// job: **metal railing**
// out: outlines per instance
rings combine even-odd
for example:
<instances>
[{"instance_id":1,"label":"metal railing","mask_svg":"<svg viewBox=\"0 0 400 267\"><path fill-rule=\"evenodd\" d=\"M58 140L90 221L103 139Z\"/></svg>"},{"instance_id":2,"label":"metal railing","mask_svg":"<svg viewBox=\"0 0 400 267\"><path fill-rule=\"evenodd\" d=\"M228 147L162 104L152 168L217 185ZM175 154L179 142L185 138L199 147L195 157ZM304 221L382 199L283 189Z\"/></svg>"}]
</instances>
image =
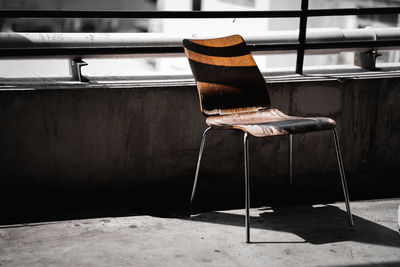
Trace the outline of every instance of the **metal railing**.
<instances>
[{"instance_id":1,"label":"metal railing","mask_svg":"<svg viewBox=\"0 0 400 267\"><path fill-rule=\"evenodd\" d=\"M273 11L61 11L39 10L0 10L0 17L5 18L146 18L153 19L162 18L167 19L178 18L182 19L211 18L299 18L299 27L298 36L296 42L287 43L255 44L249 46L250 50L255 51L297 50L296 73L303 74L303 69L304 55L306 50L360 48L368 48L371 50L368 56L374 59L376 56L376 47L400 47L400 39L371 40L334 42L314 42L310 43L306 42L307 38L307 20L309 17L330 16L367 15L386 14L400 14L400 7L380 8L357 8L335 9L308 9L308 0L301 0L301 10ZM44 56L57 56L62 55L71 56L120 54L183 53L182 45L138 46L126 45L128 46L113 46L71 47L52 47L0 48L0 58L11 57Z\"/></svg>"}]
</instances>

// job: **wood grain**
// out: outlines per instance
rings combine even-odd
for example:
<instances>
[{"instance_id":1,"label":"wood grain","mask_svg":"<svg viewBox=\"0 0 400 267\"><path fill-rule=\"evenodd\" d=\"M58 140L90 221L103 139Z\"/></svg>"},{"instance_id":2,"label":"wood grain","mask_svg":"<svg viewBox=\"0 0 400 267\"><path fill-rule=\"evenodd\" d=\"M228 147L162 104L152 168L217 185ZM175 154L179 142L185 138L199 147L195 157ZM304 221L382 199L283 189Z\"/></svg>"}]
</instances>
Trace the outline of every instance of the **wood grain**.
<instances>
[{"instance_id":1,"label":"wood grain","mask_svg":"<svg viewBox=\"0 0 400 267\"><path fill-rule=\"evenodd\" d=\"M201 110L207 117L206 122L210 127L225 129L240 129L254 136L259 137L282 135L324 130L333 129L336 124L333 119L322 117L299 117L289 116L276 109L272 109L266 83L242 37L237 35L220 38L197 40L184 39L183 43L185 52L188 58L196 82L199 95Z\"/></svg>"},{"instance_id":2,"label":"wood grain","mask_svg":"<svg viewBox=\"0 0 400 267\"><path fill-rule=\"evenodd\" d=\"M267 109L253 112L238 113L223 115L209 116L206 120L207 125L215 128L230 129L240 129L254 136L259 137L283 135L315 131L326 130L334 128L336 124L334 120L324 117L301 117L289 116L276 109Z\"/></svg>"},{"instance_id":3,"label":"wood grain","mask_svg":"<svg viewBox=\"0 0 400 267\"><path fill-rule=\"evenodd\" d=\"M227 114L228 113L246 110L257 110L269 107L270 100L265 81L244 41L240 35L234 35L223 38L201 40L192 40L186 39L182 42L194 76L196 81L199 95L201 110L205 115Z\"/></svg>"}]
</instances>

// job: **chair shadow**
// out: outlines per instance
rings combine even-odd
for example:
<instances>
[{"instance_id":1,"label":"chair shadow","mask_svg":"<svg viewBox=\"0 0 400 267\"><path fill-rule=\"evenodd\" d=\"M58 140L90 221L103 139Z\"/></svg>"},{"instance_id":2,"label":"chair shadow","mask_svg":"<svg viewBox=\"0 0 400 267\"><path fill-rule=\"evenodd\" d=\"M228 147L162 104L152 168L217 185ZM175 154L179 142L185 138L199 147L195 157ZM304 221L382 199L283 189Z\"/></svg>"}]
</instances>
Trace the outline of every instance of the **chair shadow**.
<instances>
[{"instance_id":1,"label":"chair shadow","mask_svg":"<svg viewBox=\"0 0 400 267\"><path fill-rule=\"evenodd\" d=\"M265 209L260 215L251 217L251 229L261 229L292 233L298 236L308 243L315 244L324 244L345 241L352 241L394 247L400 247L400 236L398 232L386 227L353 214L353 218L355 223L355 227L349 227L346 212L334 206L327 205L322 207L303 206L299 207L286 207ZM244 215L235 214L223 212L211 212L192 217L188 220L203 222L240 226L244 227ZM280 240L275 242L273 241L251 242L254 243L304 243L302 242L282 241Z\"/></svg>"}]
</instances>

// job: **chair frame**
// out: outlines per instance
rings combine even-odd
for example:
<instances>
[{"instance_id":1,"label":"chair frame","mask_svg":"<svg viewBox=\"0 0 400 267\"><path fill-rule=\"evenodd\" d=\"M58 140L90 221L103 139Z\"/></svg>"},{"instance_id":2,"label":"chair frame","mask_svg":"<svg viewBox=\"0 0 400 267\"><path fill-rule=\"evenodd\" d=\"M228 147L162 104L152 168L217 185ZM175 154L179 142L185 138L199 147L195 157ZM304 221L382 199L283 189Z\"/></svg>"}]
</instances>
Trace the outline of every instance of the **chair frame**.
<instances>
[{"instance_id":1,"label":"chair frame","mask_svg":"<svg viewBox=\"0 0 400 267\"><path fill-rule=\"evenodd\" d=\"M246 243L250 243L250 183L249 160L249 135L243 131L243 143L244 157L245 191L245 217L246 239ZM336 156L338 164L341 181L345 202L348 220L350 227L354 226L354 222L350 208L349 200L349 196L347 186L345 174L337 131L335 127L331 130L333 137L335 146ZM219 130L218 128L208 127L203 133L201 141L197 164L190 202L190 207L192 207L193 202L196 191L197 186L200 167L202 157L207 134L211 129ZM289 155L288 159L289 165L289 182L292 186L293 174L293 141L292 134L288 134Z\"/></svg>"}]
</instances>

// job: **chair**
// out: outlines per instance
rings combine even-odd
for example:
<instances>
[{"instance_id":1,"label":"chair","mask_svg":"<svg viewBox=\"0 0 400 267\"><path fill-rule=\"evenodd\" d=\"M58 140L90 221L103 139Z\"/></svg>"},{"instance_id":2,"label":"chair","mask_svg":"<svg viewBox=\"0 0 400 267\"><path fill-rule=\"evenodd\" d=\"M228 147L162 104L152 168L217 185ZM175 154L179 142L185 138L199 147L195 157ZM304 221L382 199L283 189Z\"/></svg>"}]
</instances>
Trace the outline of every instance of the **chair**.
<instances>
[{"instance_id":1,"label":"chair","mask_svg":"<svg viewBox=\"0 0 400 267\"><path fill-rule=\"evenodd\" d=\"M337 132L335 128L336 124L333 119L322 117L299 117L289 116L276 109L271 108L271 103L265 81L243 39L239 34L221 38L197 40L193 39L183 39L183 46L196 82L200 101L201 112L206 116L206 123L209 127L204 132L202 137L193 187L190 204L192 204L197 185L200 165L207 133L212 129L235 129L243 131L244 135L245 203L245 214L246 242L250 244L250 219L249 215L250 201L249 166L249 135L257 137L265 137L283 135L289 135L289 172L290 184L292 180L292 134L326 130L330 130L333 136L348 218L350 226L354 225L349 203L349 199L345 175Z\"/></svg>"}]
</instances>

